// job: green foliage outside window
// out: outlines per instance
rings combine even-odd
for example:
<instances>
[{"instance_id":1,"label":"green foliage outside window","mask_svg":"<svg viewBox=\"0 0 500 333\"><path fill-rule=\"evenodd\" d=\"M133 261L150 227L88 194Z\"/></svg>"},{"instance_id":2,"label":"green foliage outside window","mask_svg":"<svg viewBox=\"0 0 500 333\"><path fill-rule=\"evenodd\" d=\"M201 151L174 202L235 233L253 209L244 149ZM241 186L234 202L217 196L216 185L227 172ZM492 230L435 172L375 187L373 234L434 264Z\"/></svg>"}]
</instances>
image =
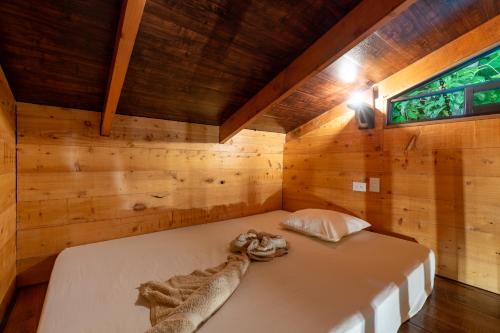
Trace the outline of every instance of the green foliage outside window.
<instances>
[{"instance_id":1,"label":"green foliage outside window","mask_svg":"<svg viewBox=\"0 0 500 333\"><path fill-rule=\"evenodd\" d=\"M498 48L475 58L470 62L465 64L407 92L391 101L391 109L389 123L395 124L408 122L428 120L462 116L466 114L465 97L465 88L472 86L476 87L493 82L500 82L500 49ZM487 105L500 103L500 88L490 89L491 90L474 91L473 96L473 105Z\"/></svg>"},{"instance_id":2,"label":"green foliage outside window","mask_svg":"<svg viewBox=\"0 0 500 333\"><path fill-rule=\"evenodd\" d=\"M410 121L426 120L447 117L458 116L464 114L464 91L454 93L437 95L398 102L393 102L392 117L392 123L402 123Z\"/></svg>"},{"instance_id":3,"label":"green foliage outside window","mask_svg":"<svg viewBox=\"0 0 500 333\"><path fill-rule=\"evenodd\" d=\"M496 89L488 90L477 92L475 92L473 96L473 101L474 105L484 105L495 104L500 103L500 88Z\"/></svg>"}]
</instances>

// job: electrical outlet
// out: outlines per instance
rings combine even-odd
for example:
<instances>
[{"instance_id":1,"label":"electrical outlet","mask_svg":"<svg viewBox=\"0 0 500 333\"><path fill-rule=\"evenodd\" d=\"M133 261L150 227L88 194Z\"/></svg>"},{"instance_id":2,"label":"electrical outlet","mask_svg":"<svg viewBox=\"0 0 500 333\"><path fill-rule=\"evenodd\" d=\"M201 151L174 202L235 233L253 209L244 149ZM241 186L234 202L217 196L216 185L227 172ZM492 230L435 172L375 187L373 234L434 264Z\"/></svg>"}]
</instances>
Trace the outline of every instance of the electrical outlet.
<instances>
[{"instance_id":1,"label":"electrical outlet","mask_svg":"<svg viewBox=\"0 0 500 333\"><path fill-rule=\"evenodd\" d=\"M376 178L370 177L369 182L369 191L372 192L380 192L380 178Z\"/></svg>"},{"instance_id":2,"label":"electrical outlet","mask_svg":"<svg viewBox=\"0 0 500 333\"><path fill-rule=\"evenodd\" d=\"M363 182L353 182L353 191L360 192L366 192L366 190L367 184Z\"/></svg>"}]
</instances>

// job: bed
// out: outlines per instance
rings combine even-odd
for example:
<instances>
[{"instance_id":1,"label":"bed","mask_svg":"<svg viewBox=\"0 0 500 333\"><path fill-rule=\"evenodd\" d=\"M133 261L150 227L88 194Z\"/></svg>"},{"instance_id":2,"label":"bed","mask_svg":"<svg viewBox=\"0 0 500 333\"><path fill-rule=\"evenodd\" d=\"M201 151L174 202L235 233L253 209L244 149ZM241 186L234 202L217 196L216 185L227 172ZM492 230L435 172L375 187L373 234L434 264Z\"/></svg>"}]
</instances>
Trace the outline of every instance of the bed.
<instances>
[{"instance_id":1,"label":"bed","mask_svg":"<svg viewBox=\"0 0 500 333\"><path fill-rule=\"evenodd\" d=\"M58 256L51 277L37 333L102 332L143 332L150 327L149 309L137 303L137 286L149 280L165 280L173 275L186 274L196 269L212 267L224 261L228 255L227 245L235 236L251 228L282 234L291 244L290 253L271 262L257 262L251 264L241 284L229 300L200 328L198 332L395 332L402 323L420 310L433 287L435 264L433 251L416 243L367 231L363 231L349 236L336 243L329 243L282 229L278 224L291 213L284 211L275 211L267 213L224 221L74 247L65 250Z\"/></svg>"}]
</instances>

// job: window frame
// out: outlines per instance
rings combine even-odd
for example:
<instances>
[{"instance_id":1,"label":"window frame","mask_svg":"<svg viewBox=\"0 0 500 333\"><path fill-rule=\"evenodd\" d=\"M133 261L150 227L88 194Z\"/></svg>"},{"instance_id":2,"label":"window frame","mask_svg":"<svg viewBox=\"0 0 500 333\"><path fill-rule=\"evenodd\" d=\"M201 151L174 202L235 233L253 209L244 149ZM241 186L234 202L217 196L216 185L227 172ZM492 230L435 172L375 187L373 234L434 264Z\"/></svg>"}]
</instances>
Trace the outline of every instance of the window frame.
<instances>
[{"instance_id":1,"label":"window frame","mask_svg":"<svg viewBox=\"0 0 500 333\"><path fill-rule=\"evenodd\" d=\"M473 105L473 96L475 92L485 91L500 88L500 79L492 81L461 86L438 91L428 92L413 96L403 96L418 87L423 86L437 79L457 70L468 66L487 54L500 50L500 45L494 47L479 54L460 64L453 66L449 69L441 72L415 85L392 97L387 99L387 108L385 124L386 127L392 127L418 125L425 123L440 122L449 120L456 121L465 118L492 115L496 114L500 117L500 108L498 103L486 105ZM404 101L453 93L464 91L464 114L454 116L408 121L400 123L392 123L392 107L394 102Z\"/></svg>"}]
</instances>

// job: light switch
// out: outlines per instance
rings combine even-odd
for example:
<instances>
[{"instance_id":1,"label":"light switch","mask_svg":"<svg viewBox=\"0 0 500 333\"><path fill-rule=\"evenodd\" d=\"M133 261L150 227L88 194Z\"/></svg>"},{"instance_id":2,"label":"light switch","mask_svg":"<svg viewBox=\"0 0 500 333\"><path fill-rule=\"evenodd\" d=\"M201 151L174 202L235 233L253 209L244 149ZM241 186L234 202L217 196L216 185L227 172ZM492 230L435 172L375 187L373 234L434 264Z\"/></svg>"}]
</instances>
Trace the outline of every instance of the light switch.
<instances>
[{"instance_id":1,"label":"light switch","mask_svg":"<svg viewBox=\"0 0 500 333\"><path fill-rule=\"evenodd\" d=\"M353 191L360 192L366 192L366 186L367 184L363 182L353 182Z\"/></svg>"},{"instance_id":2,"label":"light switch","mask_svg":"<svg viewBox=\"0 0 500 333\"><path fill-rule=\"evenodd\" d=\"M374 178L370 177L369 182L369 191L372 192L380 192L380 178Z\"/></svg>"}]
</instances>

